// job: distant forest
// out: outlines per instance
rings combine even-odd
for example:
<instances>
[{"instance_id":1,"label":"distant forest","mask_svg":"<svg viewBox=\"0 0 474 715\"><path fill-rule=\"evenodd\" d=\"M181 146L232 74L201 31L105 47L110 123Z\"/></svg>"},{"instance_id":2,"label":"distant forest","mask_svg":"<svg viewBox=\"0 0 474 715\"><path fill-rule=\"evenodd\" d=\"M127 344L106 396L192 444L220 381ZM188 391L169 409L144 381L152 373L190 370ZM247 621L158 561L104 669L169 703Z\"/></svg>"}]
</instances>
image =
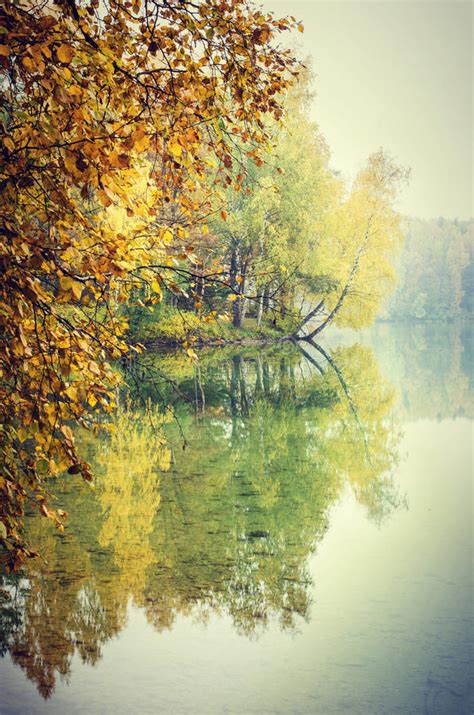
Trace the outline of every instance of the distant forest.
<instances>
[{"instance_id":1,"label":"distant forest","mask_svg":"<svg viewBox=\"0 0 474 715\"><path fill-rule=\"evenodd\" d=\"M386 320L440 320L444 321L462 318L472 318L474 314L474 248L472 238L474 221L449 220L441 218L431 220L407 219L404 245L396 265L398 280L397 287L386 303L380 317Z\"/></svg>"}]
</instances>

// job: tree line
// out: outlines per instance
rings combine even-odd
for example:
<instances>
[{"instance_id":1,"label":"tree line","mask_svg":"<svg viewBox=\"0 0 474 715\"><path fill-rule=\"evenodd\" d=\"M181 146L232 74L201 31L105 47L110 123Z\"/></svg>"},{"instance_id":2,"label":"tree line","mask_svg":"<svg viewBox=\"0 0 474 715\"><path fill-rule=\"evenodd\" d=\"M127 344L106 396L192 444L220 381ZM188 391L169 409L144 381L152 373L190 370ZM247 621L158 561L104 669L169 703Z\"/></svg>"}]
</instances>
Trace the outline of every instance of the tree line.
<instances>
[{"instance_id":1,"label":"tree line","mask_svg":"<svg viewBox=\"0 0 474 715\"><path fill-rule=\"evenodd\" d=\"M35 0L5 1L0 10L0 330L2 346L0 357L0 496L1 559L12 570L35 553L24 540L22 526L25 509L34 509L63 529L64 514L50 506L48 478L69 473L93 481L91 468L76 445L74 427L96 430L116 407L117 359L142 349L129 335L134 309L151 313L163 302L173 309L187 308L203 324L228 315L237 329L253 311L256 320L290 320L293 335L313 337L333 322L361 327L371 321L394 276L391 260L401 241L399 217L392 203L407 174L382 151L373 154L350 187L331 170L326 143L308 117L309 79L307 71L280 42L281 33L303 29L294 17L277 18L256 8L249 0L104 0L58 0L53 5Z\"/></svg>"},{"instance_id":2,"label":"tree line","mask_svg":"<svg viewBox=\"0 0 474 715\"><path fill-rule=\"evenodd\" d=\"M472 318L474 313L474 266L473 221L449 220L441 217L433 220L426 220L411 218L407 220L403 248L395 263L398 283L396 289L385 304L381 317L391 320L437 320L446 321L464 318Z\"/></svg>"},{"instance_id":3,"label":"tree line","mask_svg":"<svg viewBox=\"0 0 474 715\"><path fill-rule=\"evenodd\" d=\"M205 320L217 316L225 317L239 330L250 320L258 328L267 322L296 337L314 337L333 322L341 326L364 327L373 322L385 297L394 284L393 261L402 243L399 213L393 208L394 200L410 173L396 164L382 149L374 153L351 184L343 181L331 167L329 149L318 127L309 117L312 81L310 69L305 67L284 98L284 125L267 122L268 132L273 138L273 147L263 161L254 161L241 152L237 183L224 192L214 191L205 224L195 227L192 233L192 266L181 264L170 267L171 276L162 280L163 295L160 304L151 309L147 303L147 286L142 287L142 309L132 308L132 326L144 323L146 335L161 335L166 305L175 308L192 335L200 332L192 316L193 312Z\"/></svg>"}]
</instances>

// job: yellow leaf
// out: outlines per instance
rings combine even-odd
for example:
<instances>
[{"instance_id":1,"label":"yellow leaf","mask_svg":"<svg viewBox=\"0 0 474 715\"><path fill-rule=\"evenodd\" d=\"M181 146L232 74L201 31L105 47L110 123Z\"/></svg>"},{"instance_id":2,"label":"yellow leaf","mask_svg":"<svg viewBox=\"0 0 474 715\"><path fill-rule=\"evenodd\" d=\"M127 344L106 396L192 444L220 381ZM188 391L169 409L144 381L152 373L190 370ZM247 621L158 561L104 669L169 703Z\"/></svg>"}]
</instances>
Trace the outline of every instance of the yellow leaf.
<instances>
[{"instance_id":1,"label":"yellow leaf","mask_svg":"<svg viewBox=\"0 0 474 715\"><path fill-rule=\"evenodd\" d=\"M160 294L161 294L161 290L159 281L156 279L155 279L151 281L151 288L155 293Z\"/></svg>"},{"instance_id":2,"label":"yellow leaf","mask_svg":"<svg viewBox=\"0 0 474 715\"><path fill-rule=\"evenodd\" d=\"M230 294L227 298L228 301L232 302L236 300L237 299L237 295L233 294Z\"/></svg>"},{"instance_id":3,"label":"yellow leaf","mask_svg":"<svg viewBox=\"0 0 474 715\"><path fill-rule=\"evenodd\" d=\"M100 199L103 206L105 207L109 207L113 202L112 200L107 194L104 190L99 190L98 193Z\"/></svg>"},{"instance_id":4,"label":"yellow leaf","mask_svg":"<svg viewBox=\"0 0 474 715\"><path fill-rule=\"evenodd\" d=\"M78 300L80 300L82 293L82 286L79 282L75 281L72 282L72 286L71 288L73 296Z\"/></svg>"},{"instance_id":5,"label":"yellow leaf","mask_svg":"<svg viewBox=\"0 0 474 715\"><path fill-rule=\"evenodd\" d=\"M181 156L182 152L182 148L180 144L175 140L171 140L168 144L168 149L173 156L177 158Z\"/></svg>"},{"instance_id":6,"label":"yellow leaf","mask_svg":"<svg viewBox=\"0 0 474 715\"><path fill-rule=\"evenodd\" d=\"M59 61L63 63L67 64L71 62L73 56L73 52L71 47L62 43L56 50L56 54Z\"/></svg>"},{"instance_id":7,"label":"yellow leaf","mask_svg":"<svg viewBox=\"0 0 474 715\"><path fill-rule=\"evenodd\" d=\"M0 45L0 56L8 57L11 53L11 51L9 47L5 45Z\"/></svg>"},{"instance_id":8,"label":"yellow leaf","mask_svg":"<svg viewBox=\"0 0 474 715\"><path fill-rule=\"evenodd\" d=\"M78 392L76 387L71 385L65 390L65 394L73 401L77 401L78 397Z\"/></svg>"},{"instance_id":9,"label":"yellow leaf","mask_svg":"<svg viewBox=\"0 0 474 715\"><path fill-rule=\"evenodd\" d=\"M32 58L31 58L27 56L22 59L22 63L24 67L28 70L32 72L35 71L36 67L35 63Z\"/></svg>"},{"instance_id":10,"label":"yellow leaf","mask_svg":"<svg viewBox=\"0 0 474 715\"><path fill-rule=\"evenodd\" d=\"M82 292L82 285L78 281L66 276L61 277L59 282L60 286L60 297L66 298L71 295L78 300L80 299Z\"/></svg>"},{"instance_id":11,"label":"yellow leaf","mask_svg":"<svg viewBox=\"0 0 474 715\"><path fill-rule=\"evenodd\" d=\"M130 164L130 159L128 154L124 153L119 153L115 150L110 153L108 158L110 165L115 168L128 168Z\"/></svg>"},{"instance_id":12,"label":"yellow leaf","mask_svg":"<svg viewBox=\"0 0 474 715\"><path fill-rule=\"evenodd\" d=\"M132 136L134 147L137 151L144 151L149 146L150 142L150 138L148 137L143 129L137 129Z\"/></svg>"},{"instance_id":13,"label":"yellow leaf","mask_svg":"<svg viewBox=\"0 0 474 715\"><path fill-rule=\"evenodd\" d=\"M67 152L64 155L63 160L67 170L72 173L76 173L76 160L77 158L73 153Z\"/></svg>"},{"instance_id":14,"label":"yellow leaf","mask_svg":"<svg viewBox=\"0 0 474 715\"><path fill-rule=\"evenodd\" d=\"M71 442L74 442L74 437L72 431L69 426L65 425L62 425L60 429L60 430L66 439Z\"/></svg>"},{"instance_id":15,"label":"yellow leaf","mask_svg":"<svg viewBox=\"0 0 474 715\"><path fill-rule=\"evenodd\" d=\"M15 149L15 145L11 137L6 136L3 139L4 146L11 152L13 152Z\"/></svg>"},{"instance_id":16,"label":"yellow leaf","mask_svg":"<svg viewBox=\"0 0 474 715\"><path fill-rule=\"evenodd\" d=\"M17 431L17 435L18 439L22 442L25 442L28 438L28 433L25 429L20 427Z\"/></svg>"}]
</instances>

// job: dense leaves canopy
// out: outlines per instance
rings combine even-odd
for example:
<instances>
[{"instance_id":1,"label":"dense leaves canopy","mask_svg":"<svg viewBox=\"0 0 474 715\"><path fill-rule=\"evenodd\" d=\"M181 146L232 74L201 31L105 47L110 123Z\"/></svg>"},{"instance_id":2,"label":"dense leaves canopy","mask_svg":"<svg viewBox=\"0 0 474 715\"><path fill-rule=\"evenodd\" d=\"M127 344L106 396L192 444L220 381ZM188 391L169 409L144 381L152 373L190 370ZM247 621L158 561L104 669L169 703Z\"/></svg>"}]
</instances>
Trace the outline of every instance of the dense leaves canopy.
<instances>
[{"instance_id":1,"label":"dense leaves canopy","mask_svg":"<svg viewBox=\"0 0 474 715\"><path fill-rule=\"evenodd\" d=\"M0 539L6 548L9 567L16 568L29 553L17 528L27 500L59 524L62 516L47 507L44 478L66 470L91 479L89 468L76 451L71 423L92 426L99 411L113 409L115 378L108 361L127 352L126 322L116 308L145 280L159 301L162 277L158 266L172 266L176 243L182 259L192 253L187 234L200 209L200 183L211 161L216 179L225 183L237 156L232 155L237 138L240 152L257 161L267 139L263 118L267 113L278 120L282 113L278 95L288 86L295 69L291 55L271 44L275 35L292 24L261 13L244 0L100 2L7 0L1 8L0 221L0 323L2 339L0 400L3 426L0 434L1 474Z\"/></svg>"}]
</instances>

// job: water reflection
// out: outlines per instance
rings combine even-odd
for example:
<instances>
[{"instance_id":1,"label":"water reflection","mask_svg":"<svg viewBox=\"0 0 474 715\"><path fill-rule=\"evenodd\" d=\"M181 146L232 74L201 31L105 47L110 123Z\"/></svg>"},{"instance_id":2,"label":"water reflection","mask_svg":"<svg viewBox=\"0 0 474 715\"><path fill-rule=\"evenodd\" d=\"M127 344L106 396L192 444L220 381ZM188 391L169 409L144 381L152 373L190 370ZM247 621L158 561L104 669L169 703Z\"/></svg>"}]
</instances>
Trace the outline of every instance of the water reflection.
<instances>
[{"instance_id":1,"label":"water reflection","mask_svg":"<svg viewBox=\"0 0 474 715\"><path fill-rule=\"evenodd\" d=\"M401 501L391 477L397 461L400 430L394 420L395 391L382 377L372 349L358 344L320 351L308 347L306 356L293 347L265 352L212 352L203 354L198 366L180 355L148 357L148 364L128 366L142 389L134 402L122 402L110 431L98 443L92 435L83 435L84 448L90 453L97 476L95 493L72 477L56 486L63 505L72 515L65 535L54 533L42 519L30 518L30 537L46 558L35 562L26 574L3 576L3 587L11 595L0 611L1 654L8 652L46 698L52 694L58 678L68 679L74 653L92 666L100 657L103 644L124 629L130 598L158 631L171 628L178 615L187 614L205 622L211 612L230 616L237 631L254 639L272 622L291 632L301 628L309 616L314 589L308 571L308 560L327 530L330 509L345 489L350 487L371 518L380 523ZM161 406L164 402L173 407L177 420Z\"/></svg>"},{"instance_id":2,"label":"water reflection","mask_svg":"<svg viewBox=\"0 0 474 715\"><path fill-rule=\"evenodd\" d=\"M360 337L373 349L378 360L384 367L384 372L389 375L400 396L399 413L404 422L422 419L441 419L461 417L474 418L472 395L474 376L473 324L469 322L461 323L443 323L434 321L430 323L400 324L380 323ZM341 332L334 342L354 342L354 336Z\"/></svg>"}]
</instances>

